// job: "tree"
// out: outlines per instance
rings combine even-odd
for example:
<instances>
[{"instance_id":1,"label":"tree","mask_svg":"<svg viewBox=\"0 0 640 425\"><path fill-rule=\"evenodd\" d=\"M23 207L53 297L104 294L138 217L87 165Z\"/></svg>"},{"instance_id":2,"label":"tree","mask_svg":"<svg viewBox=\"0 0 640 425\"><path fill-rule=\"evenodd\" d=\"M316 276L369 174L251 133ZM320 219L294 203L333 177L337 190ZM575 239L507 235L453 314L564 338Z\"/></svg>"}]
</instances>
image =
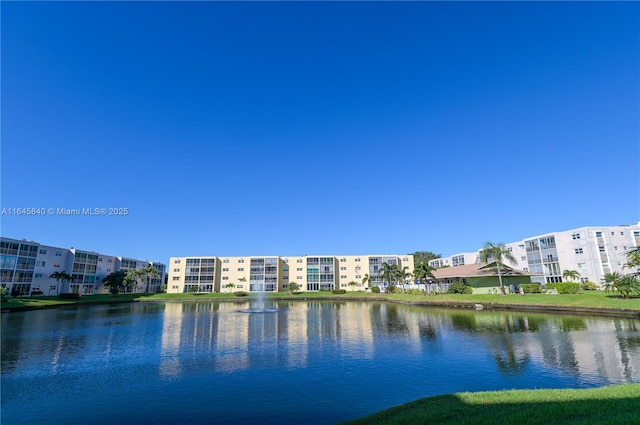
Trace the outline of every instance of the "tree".
<instances>
[{"instance_id":1,"label":"tree","mask_svg":"<svg viewBox=\"0 0 640 425\"><path fill-rule=\"evenodd\" d=\"M117 271L109 274L103 279L102 283L109 291L112 296L117 296L121 290L125 288L125 280L127 276L127 272L123 271Z\"/></svg>"},{"instance_id":2,"label":"tree","mask_svg":"<svg viewBox=\"0 0 640 425\"><path fill-rule=\"evenodd\" d=\"M132 269L127 272L126 273L123 283L124 284L124 288L126 288L126 292L132 291L134 294L138 286L138 282L139 274L138 270Z\"/></svg>"},{"instance_id":3,"label":"tree","mask_svg":"<svg viewBox=\"0 0 640 425\"><path fill-rule=\"evenodd\" d=\"M362 284L367 286L367 287L371 288L371 283L373 282L373 278L368 275L370 274L365 274L362 280Z\"/></svg>"},{"instance_id":4,"label":"tree","mask_svg":"<svg viewBox=\"0 0 640 425\"><path fill-rule=\"evenodd\" d=\"M410 278L412 275L408 270L410 269L406 266L401 269L397 267L395 268L394 273L395 278L397 282L402 284L403 294L406 293L405 290L405 286L406 280Z\"/></svg>"},{"instance_id":5,"label":"tree","mask_svg":"<svg viewBox=\"0 0 640 425\"><path fill-rule=\"evenodd\" d=\"M433 270L435 269L424 262L418 262L415 266L413 273L414 278L418 281L418 280L425 285L425 294L428 294L427 278L434 279Z\"/></svg>"},{"instance_id":6,"label":"tree","mask_svg":"<svg viewBox=\"0 0 640 425\"><path fill-rule=\"evenodd\" d=\"M296 292L300 289L300 285L296 282L294 281L290 281L288 285L288 290L290 294L294 294Z\"/></svg>"},{"instance_id":7,"label":"tree","mask_svg":"<svg viewBox=\"0 0 640 425\"><path fill-rule=\"evenodd\" d=\"M564 270L562 276L562 277L571 281L573 281L579 278L580 277L580 273L578 271L574 270Z\"/></svg>"},{"instance_id":8,"label":"tree","mask_svg":"<svg viewBox=\"0 0 640 425\"><path fill-rule=\"evenodd\" d=\"M511 252L505 245L500 243L498 244L490 242L486 242L483 249L480 252L480 258L482 262L488 263L492 260L495 261L502 295L505 295L504 285L503 283L501 271L501 266L504 266L503 259L507 260L514 265L518 263Z\"/></svg>"},{"instance_id":9,"label":"tree","mask_svg":"<svg viewBox=\"0 0 640 425\"><path fill-rule=\"evenodd\" d=\"M386 263L382 263L381 269L379 270L379 274L380 276L383 280L384 281L388 282L391 287L392 285L392 281L395 277L395 270L397 270L397 265L392 265L388 263L384 262Z\"/></svg>"},{"instance_id":10,"label":"tree","mask_svg":"<svg viewBox=\"0 0 640 425\"><path fill-rule=\"evenodd\" d=\"M150 279L156 278L160 278L160 274L158 270L151 264L147 264L145 267L136 271L137 276L144 281L146 285L145 292L149 292Z\"/></svg>"},{"instance_id":11,"label":"tree","mask_svg":"<svg viewBox=\"0 0 640 425\"><path fill-rule=\"evenodd\" d=\"M414 258L414 264L416 264L422 262L428 264L428 262L434 259L441 258L441 254L436 254L432 252L428 251L416 251L416 252L412 254Z\"/></svg>"},{"instance_id":12,"label":"tree","mask_svg":"<svg viewBox=\"0 0 640 425\"><path fill-rule=\"evenodd\" d=\"M190 285L189 291L192 295L196 295L200 293L200 286L198 285L192 285L191 287Z\"/></svg>"},{"instance_id":13,"label":"tree","mask_svg":"<svg viewBox=\"0 0 640 425\"><path fill-rule=\"evenodd\" d=\"M358 283L354 281L350 281L348 284L352 289L353 290L358 284Z\"/></svg>"},{"instance_id":14,"label":"tree","mask_svg":"<svg viewBox=\"0 0 640 425\"><path fill-rule=\"evenodd\" d=\"M228 283L224 286L228 289L231 289L235 287L235 284L231 282Z\"/></svg>"},{"instance_id":15,"label":"tree","mask_svg":"<svg viewBox=\"0 0 640 425\"><path fill-rule=\"evenodd\" d=\"M605 291L614 293L617 292L624 298L630 299L635 295L640 295L640 282L635 275L623 275L618 272L614 272L610 273L606 273L603 278Z\"/></svg>"},{"instance_id":16,"label":"tree","mask_svg":"<svg viewBox=\"0 0 640 425\"><path fill-rule=\"evenodd\" d=\"M59 295L62 290L62 288L58 288L58 286L62 281L62 285L64 286L64 282L69 282L72 278L73 277L64 271L61 272L56 272L52 273L49 277L51 279L55 279L57 283L56 288L56 295ZM49 294L50 296L50 291Z\"/></svg>"},{"instance_id":17,"label":"tree","mask_svg":"<svg viewBox=\"0 0 640 425\"><path fill-rule=\"evenodd\" d=\"M623 268L635 269L634 275L639 275L640 273L638 270L640 269L640 247L635 247L630 251L626 253L627 261Z\"/></svg>"}]
</instances>

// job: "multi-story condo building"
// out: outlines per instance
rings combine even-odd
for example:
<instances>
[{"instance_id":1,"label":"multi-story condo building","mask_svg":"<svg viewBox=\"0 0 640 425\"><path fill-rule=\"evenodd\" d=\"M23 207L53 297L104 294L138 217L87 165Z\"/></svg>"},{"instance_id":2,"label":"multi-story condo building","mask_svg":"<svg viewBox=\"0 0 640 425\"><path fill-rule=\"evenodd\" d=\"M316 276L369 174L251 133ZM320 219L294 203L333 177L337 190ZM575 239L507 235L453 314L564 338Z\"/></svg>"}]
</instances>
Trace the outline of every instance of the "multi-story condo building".
<instances>
[{"instance_id":1,"label":"multi-story condo building","mask_svg":"<svg viewBox=\"0 0 640 425\"><path fill-rule=\"evenodd\" d=\"M383 262L398 266L401 270L406 266L408 272L413 272L414 264L413 255L372 255L350 256L317 255L319 256L295 256L291 257L273 256L231 257L171 257L167 293L184 293L196 289L201 292L231 292L240 290L250 292L266 292L287 291L290 282L296 282L303 291L314 291L338 289L355 290L364 290L363 278L370 277L372 286L384 284L380 272Z\"/></svg>"},{"instance_id":2,"label":"multi-story condo building","mask_svg":"<svg viewBox=\"0 0 640 425\"><path fill-rule=\"evenodd\" d=\"M532 281L542 283L561 282L564 270L576 270L580 275L580 280L584 282L588 281L601 284L605 274L613 272L629 273L624 267L627 261L626 254L631 249L640 245L640 223L633 225L606 226L596 227L585 227L559 232L554 232L526 238L520 241L505 244L518 262L510 266L540 275L532 277ZM479 249L477 253L458 254L454 256L433 260L428 263L433 267L453 266L453 258L464 256L464 260L468 265L473 257L479 258Z\"/></svg>"},{"instance_id":3,"label":"multi-story condo building","mask_svg":"<svg viewBox=\"0 0 640 425\"><path fill-rule=\"evenodd\" d=\"M138 291L143 292L159 292L165 273L165 265L161 263L144 261L107 255L91 251L85 251L73 248L65 248L44 245L31 241L11 239L2 237L0 241L0 256L1 260L0 279L0 286L6 288L9 295L56 295L62 293L77 293L88 295L108 292L100 282L109 274L116 271L143 268L150 264L159 271L159 277L151 279L147 282L140 282ZM65 272L72 277L69 282L56 280L49 277L56 272Z\"/></svg>"}]
</instances>

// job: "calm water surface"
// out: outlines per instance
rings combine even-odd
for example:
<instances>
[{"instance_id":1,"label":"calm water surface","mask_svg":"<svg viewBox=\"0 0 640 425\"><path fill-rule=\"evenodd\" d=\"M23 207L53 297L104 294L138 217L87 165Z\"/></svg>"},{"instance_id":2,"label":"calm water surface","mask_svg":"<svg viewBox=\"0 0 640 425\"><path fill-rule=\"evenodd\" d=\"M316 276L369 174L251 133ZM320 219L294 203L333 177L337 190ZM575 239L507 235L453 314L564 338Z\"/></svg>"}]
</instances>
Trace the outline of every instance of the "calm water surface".
<instances>
[{"instance_id":1,"label":"calm water surface","mask_svg":"<svg viewBox=\"0 0 640 425\"><path fill-rule=\"evenodd\" d=\"M329 424L362 416L421 397L454 392L524 388L584 388L616 383L640 382L640 322L626 319L446 310L379 303L299 301L274 303L277 313L244 313L250 303L139 303L2 314L2 369L1 406L2 424L195 424L210 423L283 424L306 423Z\"/></svg>"}]
</instances>

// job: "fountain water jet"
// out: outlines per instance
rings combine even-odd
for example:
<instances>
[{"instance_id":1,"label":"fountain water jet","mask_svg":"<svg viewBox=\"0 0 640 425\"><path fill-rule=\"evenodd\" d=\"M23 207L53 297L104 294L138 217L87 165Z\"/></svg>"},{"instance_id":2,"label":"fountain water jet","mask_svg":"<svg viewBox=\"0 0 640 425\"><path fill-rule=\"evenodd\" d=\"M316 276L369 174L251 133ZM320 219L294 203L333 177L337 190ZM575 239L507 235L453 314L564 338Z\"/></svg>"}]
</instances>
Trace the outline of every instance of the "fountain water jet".
<instances>
[{"instance_id":1,"label":"fountain water jet","mask_svg":"<svg viewBox=\"0 0 640 425\"><path fill-rule=\"evenodd\" d=\"M277 308L266 308L265 305L266 292L261 291L259 292L251 293L251 298L256 301L251 301L251 307L247 309L241 310L239 311L246 313L271 313L279 311Z\"/></svg>"}]
</instances>

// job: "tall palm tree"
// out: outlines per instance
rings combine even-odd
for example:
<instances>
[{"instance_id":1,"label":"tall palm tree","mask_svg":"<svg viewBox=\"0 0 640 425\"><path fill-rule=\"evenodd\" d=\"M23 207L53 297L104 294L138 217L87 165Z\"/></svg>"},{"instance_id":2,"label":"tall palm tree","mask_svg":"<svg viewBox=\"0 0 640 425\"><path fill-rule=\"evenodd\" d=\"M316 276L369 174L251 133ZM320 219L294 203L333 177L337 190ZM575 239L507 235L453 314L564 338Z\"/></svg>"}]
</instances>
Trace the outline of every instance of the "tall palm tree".
<instances>
[{"instance_id":1,"label":"tall palm tree","mask_svg":"<svg viewBox=\"0 0 640 425\"><path fill-rule=\"evenodd\" d=\"M574 270L564 270L562 276L564 278L573 281L579 278L580 277L580 273L578 271Z\"/></svg>"},{"instance_id":2,"label":"tall palm tree","mask_svg":"<svg viewBox=\"0 0 640 425\"><path fill-rule=\"evenodd\" d=\"M160 274L158 270L151 264L147 264L144 268L136 270L137 277L143 280L146 285L145 292L149 292L150 279L159 278Z\"/></svg>"},{"instance_id":3,"label":"tall palm tree","mask_svg":"<svg viewBox=\"0 0 640 425\"><path fill-rule=\"evenodd\" d=\"M73 277L64 271L60 272L54 272L48 277L51 279L55 279L57 283L56 288L56 295L58 295L62 292L62 288L57 287L62 282L63 287L65 282L71 281L72 278Z\"/></svg>"},{"instance_id":4,"label":"tall palm tree","mask_svg":"<svg viewBox=\"0 0 640 425\"><path fill-rule=\"evenodd\" d=\"M508 260L513 265L517 264L517 261L511 252L505 245L500 243L486 242L483 249L480 252L480 261L488 263L492 260L495 261L502 295L505 295L504 285L502 278L501 266L504 266L503 260Z\"/></svg>"},{"instance_id":5,"label":"tall palm tree","mask_svg":"<svg viewBox=\"0 0 640 425\"><path fill-rule=\"evenodd\" d=\"M435 269L424 262L418 262L414 268L413 275L416 280L420 280L422 283L424 279L425 290L425 294L429 293L426 281L427 278L436 279L432 272Z\"/></svg>"},{"instance_id":6,"label":"tall palm tree","mask_svg":"<svg viewBox=\"0 0 640 425\"><path fill-rule=\"evenodd\" d=\"M379 270L379 274L381 278L385 281L389 283L389 285L392 285L392 281L395 277L395 270L397 270L397 265L392 265L388 263L384 262L381 266L381 269Z\"/></svg>"},{"instance_id":7,"label":"tall palm tree","mask_svg":"<svg viewBox=\"0 0 640 425\"><path fill-rule=\"evenodd\" d=\"M365 274L362 280L362 284L367 286L367 287L371 288L371 284L373 281L373 279L369 274Z\"/></svg>"},{"instance_id":8,"label":"tall palm tree","mask_svg":"<svg viewBox=\"0 0 640 425\"><path fill-rule=\"evenodd\" d=\"M403 294L405 293L405 286L406 280L410 278L412 275L408 270L410 269L406 266L401 269L400 270L397 266L394 274L397 281L397 282L402 284Z\"/></svg>"}]
</instances>

